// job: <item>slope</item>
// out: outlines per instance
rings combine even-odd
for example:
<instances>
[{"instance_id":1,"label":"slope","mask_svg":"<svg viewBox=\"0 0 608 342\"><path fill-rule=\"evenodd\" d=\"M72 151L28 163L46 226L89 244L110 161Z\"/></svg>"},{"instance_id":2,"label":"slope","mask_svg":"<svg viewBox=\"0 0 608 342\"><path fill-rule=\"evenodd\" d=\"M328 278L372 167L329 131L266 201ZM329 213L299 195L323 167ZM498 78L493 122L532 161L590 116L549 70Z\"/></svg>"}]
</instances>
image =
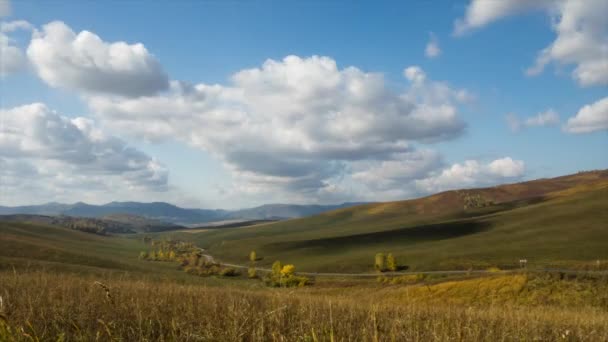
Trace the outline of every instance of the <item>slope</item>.
<instances>
[{"instance_id":1,"label":"slope","mask_svg":"<svg viewBox=\"0 0 608 342\"><path fill-rule=\"evenodd\" d=\"M203 232L179 237L192 239L218 257L227 261L245 263L248 252L254 250L265 259L260 263L268 264L277 259L298 265L301 270L322 271L362 271L371 269L374 253L392 251L399 256L402 263L414 269L487 267L491 265L514 266L519 258L528 258L532 264L543 265L559 263L575 266L608 258L607 243L608 231L608 171L595 171L561 177L481 189L451 191L415 200L365 205L331 212L309 218L288 221L256 227Z\"/></svg>"}]
</instances>

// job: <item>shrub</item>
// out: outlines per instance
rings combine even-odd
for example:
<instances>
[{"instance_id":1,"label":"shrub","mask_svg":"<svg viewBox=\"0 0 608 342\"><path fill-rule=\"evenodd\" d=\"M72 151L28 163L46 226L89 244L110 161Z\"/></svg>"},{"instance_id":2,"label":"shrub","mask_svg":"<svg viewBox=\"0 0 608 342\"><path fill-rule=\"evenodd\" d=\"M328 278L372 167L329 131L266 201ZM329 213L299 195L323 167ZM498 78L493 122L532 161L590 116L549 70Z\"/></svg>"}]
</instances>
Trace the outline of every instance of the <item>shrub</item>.
<instances>
[{"instance_id":1,"label":"shrub","mask_svg":"<svg viewBox=\"0 0 608 342\"><path fill-rule=\"evenodd\" d=\"M225 268L221 270L219 274L222 276L227 277L231 277L238 276L240 273L234 268Z\"/></svg>"},{"instance_id":2,"label":"shrub","mask_svg":"<svg viewBox=\"0 0 608 342\"><path fill-rule=\"evenodd\" d=\"M255 268L252 267L248 269L248 276L250 279L254 279L258 277L257 274L257 272Z\"/></svg>"},{"instance_id":3,"label":"shrub","mask_svg":"<svg viewBox=\"0 0 608 342\"><path fill-rule=\"evenodd\" d=\"M294 274L295 270L295 266L290 264L286 265L284 265L281 270L280 273L282 277L288 277Z\"/></svg>"},{"instance_id":4,"label":"shrub","mask_svg":"<svg viewBox=\"0 0 608 342\"><path fill-rule=\"evenodd\" d=\"M276 287L296 287L294 286L302 287L311 284L311 282L309 278L303 276L299 276L295 275L295 266L290 264L283 266L281 265L280 261L276 261L273 264L271 273L267 275L264 281L267 286Z\"/></svg>"}]
</instances>

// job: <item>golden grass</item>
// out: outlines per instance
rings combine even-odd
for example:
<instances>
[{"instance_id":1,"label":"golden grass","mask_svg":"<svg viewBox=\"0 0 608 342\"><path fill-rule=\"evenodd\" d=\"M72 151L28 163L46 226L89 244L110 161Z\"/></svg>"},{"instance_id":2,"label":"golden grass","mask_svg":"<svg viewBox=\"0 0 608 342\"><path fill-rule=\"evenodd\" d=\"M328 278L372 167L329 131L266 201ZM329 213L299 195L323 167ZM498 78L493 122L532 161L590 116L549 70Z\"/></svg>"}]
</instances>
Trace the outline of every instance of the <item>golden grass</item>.
<instances>
[{"instance_id":1,"label":"golden grass","mask_svg":"<svg viewBox=\"0 0 608 342\"><path fill-rule=\"evenodd\" d=\"M86 341L103 340L148 341L164 340L173 341L377 341L461 341L578 340L601 341L608 340L608 313L601 308L577 307L488 305L484 306L455 305L444 303L440 305L424 301L417 302L395 297L404 288L379 288L370 301L344 288L338 296L311 289L302 290L284 289L251 289L232 287L210 287L133 279L110 278L102 279L73 275L63 275L40 272L20 274L3 271L0 275L0 293L3 297L3 309L8 323L0 323L0 340L69 340ZM437 284L437 289L451 285ZM498 278L491 281L514 281Z\"/></svg>"}]
</instances>

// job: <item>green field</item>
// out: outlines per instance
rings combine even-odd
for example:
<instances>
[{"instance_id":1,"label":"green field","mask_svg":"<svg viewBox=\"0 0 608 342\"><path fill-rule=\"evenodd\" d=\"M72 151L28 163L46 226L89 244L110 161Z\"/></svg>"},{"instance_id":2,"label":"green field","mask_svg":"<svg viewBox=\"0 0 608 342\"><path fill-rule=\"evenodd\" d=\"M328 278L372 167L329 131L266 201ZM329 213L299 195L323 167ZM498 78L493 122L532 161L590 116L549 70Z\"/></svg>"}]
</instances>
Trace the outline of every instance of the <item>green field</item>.
<instances>
[{"instance_id":1,"label":"green field","mask_svg":"<svg viewBox=\"0 0 608 342\"><path fill-rule=\"evenodd\" d=\"M276 260L295 264L301 271L340 272L363 272L373 270L373 256L378 252L393 252L402 264L413 270L485 268L493 266L504 268L516 267L519 259L526 258L530 267L587 267L601 260L608 264L608 179L607 172L602 171L492 188L449 192L417 200L367 205L340 210L312 217L253 227L210 230L198 233L166 233L172 237L194 241L222 261L245 264L249 251L254 250L263 258L260 265L269 265Z\"/></svg>"}]
</instances>

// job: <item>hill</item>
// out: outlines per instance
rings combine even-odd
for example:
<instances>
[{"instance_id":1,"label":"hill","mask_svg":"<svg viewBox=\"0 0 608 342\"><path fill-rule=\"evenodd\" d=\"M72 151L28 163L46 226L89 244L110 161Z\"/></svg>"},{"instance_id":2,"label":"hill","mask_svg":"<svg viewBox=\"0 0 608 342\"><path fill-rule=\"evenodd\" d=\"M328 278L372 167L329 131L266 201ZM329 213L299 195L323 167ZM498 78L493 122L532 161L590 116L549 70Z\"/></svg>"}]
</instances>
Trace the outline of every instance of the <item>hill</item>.
<instances>
[{"instance_id":1,"label":"hill","mask_svg":"<svg viewBox=\"0 0 608 342\"><path fill-rule=\"evenodd\" d=\"M63 215L57 216L33 215L29 214L16 214L14 215L0 215L0 221L11 222L26 222L66 228L100 235L113 234L131 234L136 233L159 232L173 230L184 229L185 227L177 225L144 218L132 215L110 215L103 218L75 217L67 216Z\"/></svg>"},{"instance_id":2,"label":"hill","mask_svg":"<svg viewBox=\"0 0 608 342\"><path fill-rule=\"evenodd\" d=\"M450 191L415 200L370 204L337 210L312 217L252 227L207 231L180 237L192 239L221 259L238 263L245 263L248 252L254 249L267 265L276 259L298 265L303 269L314 271L368 271L372 269L373 257L377 252L393 252L411 269L488 267L492 265L515 267L519 259L527 258L531 264L544 265L560 263L571 265L593 264L598 259L608 259L608 251L605 247L608 235L608 171L593 171L566 176L487 188Z\"/></svg>"},{"instance_id":3,"label":"hill","mask_svg":"<svg viewBox=\"0 0 608 342\"><path fill-rule=\"evenodd\" d=\"M338 209L350 207L362 204L354 202L356 203L345 203L333 205L305 205L283 204L267 204L253 208L237 210L230 214L235 218L247 220L260 220L275 219L298 218L316 215L321 213Z\"/></svg>"}]
</instances>

